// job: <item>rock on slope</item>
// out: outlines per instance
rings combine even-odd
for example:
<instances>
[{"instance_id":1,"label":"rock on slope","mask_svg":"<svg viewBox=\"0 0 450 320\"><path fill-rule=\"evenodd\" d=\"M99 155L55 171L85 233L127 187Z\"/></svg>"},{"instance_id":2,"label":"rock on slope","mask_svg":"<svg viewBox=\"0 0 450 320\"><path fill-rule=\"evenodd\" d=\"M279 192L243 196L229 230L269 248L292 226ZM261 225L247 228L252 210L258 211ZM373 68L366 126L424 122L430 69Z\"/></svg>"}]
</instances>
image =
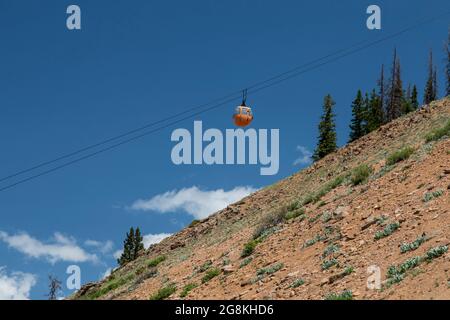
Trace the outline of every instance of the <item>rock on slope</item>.
<instances>
[{"instance_id":1,"label":"rock on slope","mask_svg":"<svg viewBox=\"0 0 450 320\"><path fill-rule=\"evenodd\" d=\"M450 99L446 98L418 111L405 116L338 150L310 167L253 194L149 248L141 257L114 272L101 282L84 286L73 298L78 299L179 299L181 295L186 299L323 299L345 292L355 299L450 299L450 254L448 248L450 241L450 140L447 136L427 142L426 136L433 130L444 127L450 118ZM381 289L367 288L368 277L375 279L379 270ZM397 156L387 159L398 150ZM370 267L375 273L367 273Z\"/></svg>"}]
</instances>

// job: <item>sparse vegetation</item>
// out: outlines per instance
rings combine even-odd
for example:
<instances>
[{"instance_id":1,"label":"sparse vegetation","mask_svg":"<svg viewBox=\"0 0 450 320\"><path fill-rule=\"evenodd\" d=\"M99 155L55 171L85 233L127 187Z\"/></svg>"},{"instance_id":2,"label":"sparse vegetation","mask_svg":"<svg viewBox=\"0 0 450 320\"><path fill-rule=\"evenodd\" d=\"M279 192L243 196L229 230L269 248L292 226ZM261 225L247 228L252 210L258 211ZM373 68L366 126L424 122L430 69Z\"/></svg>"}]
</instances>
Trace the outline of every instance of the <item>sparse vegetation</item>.
<instances>
[{"instance_id":1,"label":"sparse vegetation","mask_svg":"<svg viewBox=\"0 0 450 320\"><path fill-rule=\"evenodd\" d=\"M220 274L220 270L218 268L215 268L208 270L204 277L201 279L202 283L205 283L209 281Z\"/></svg>"},{"instance_id":2,"label":"sparse vegetation","mask_svg":"<svg viewBox=\"0 0 450 320\"><path fill-rule=\"evenodd\" d=\"M414 152L415 151L414 148L407 146L395 152L388 156L386 163L388 165L393 165L401 161L403 161L409 158Z\"/></svg>"},{"instance_id":3,"label":"sparse vegetation","mask_svg":"<svg viewBox=\"0 0 450 320\"><path fill-rule=\"evenodd\" d=\"M353 185L354 186L365 183L367 181L373 170L372 167L371 167L366 164L362 164L353 170L350 178L352 186Z\"/></svg>"},{"instance_id":4,"label":"sparse vegetation","mask_svg":"<svg viewBox=\"0 0 450 320\"><path fill-rule=\"evenodd\" d=\"M207 260L206 262L201 265L198 269L198 273L199 272L201 273L206 271L212 266L212 262L211 260Z\"/></svg>"},{"instance_id":5,"label":"sparse vegetation","mask_svg":"<svg viewBox=\"0 0 450 320\"><path fill-rule=\"evenodd\" d=\"M393 223L392 223L387 226L381 231L377 231L375 234L375 240L379 240L390 235L400 227L400 224L397 222Z\"/></svg>"},{"instance_id":6,"label":"sparse vegetation","mask_svg":"<svg viewBox=\"0 0 450 320\"><path fill-rule=\"evenodd\" d=\"M334 244L329 244L325 249L322 255L322 258L324 258L330 255L339 251L339 247L338 246Z\"/></svg>"},{"instance_id":7,"label":"sparse vegetation","mask_svg":"<svg viewBox=\"0 0 450 320\"><path fill-rule=\"evenodd\" d=\"M354 272L354 268L351 266L349 266L345 268L344 271L344 275L349 275Z\"/></svg>"},{"instance_id":8,"label":"sparse vegetation","mask_svg":"<svg viewBox=\"0 0 450 320\"><path fill-rule=\"evenodd\" d=\"M431 131L426 135L425 140L427 143L432 141L436 141L444 137L449 137L450 135L450 120L448 120L446 124L443 127L435 129Z\"/></svg>"},{"instance_id":9,"label":"sparse vegetation","mask_svg":"<svg viewBox=\"0 0 450 320\"><path fill-rule=\"evenodd\" d=\"M151 296L150 297L149 299L152 300L163 300L169 297L176 291L176 287L175 284L171 283L166 286L158 290L158 292Z\"/></svg>"},{"instance_id":10,"label":"sparse vegetation","mask_svg":"<svg viewBox=\"0 0 450 320\"><path fill-rule=\"evenodd\" d=\"M323 261L321 266L322 270L326 270L332 267L333 266L338 265L339 263L337 259L333 258L328 260Z\"/></svg>"},{"instance_id":11,"label":"sparse vegetation","mask_svg":"<svg viewBox=\"0 0 450 320\"><path fill-rule=\"evenodd\" d=\"M342 175L333 179L333 180L326 184L320 189L315 193L312 193L306 196L306 198L302 200L302 205L305 205L310 203L314 203L318 202L321 198L334 189L339 186L345 181L346 177L346 175Z\"/></svg>"},{"instance_id":12,"label":"sparse vegetation","mask_svg":"<svg viewBox=\"0 0 450 320\"><path fill-rule=\"evenodd\" d=\"M353 298L353 294L351 290L344 290L343 292L338 294L336 293L332 293L326 296L325 299L326 300L352 300Z\"/></svg>"},{"instance_id":13,"label":"sparse vegetation","mask_svg":"<svg viewBox=\"0 0 450 320\"><path fill-rule=\"evenodd\" d=\"M184 298L188 295L190 291L197 287L197 284L193 283L188 283L190 284L185 285L183 288L182 292L180 293L180 297L183 298Z\"/></svg>"},{"instance_id":14,"label":"sparse vegetation","mask_svg":"<svg viewBox=\"0 0 450 320\"><path fill-rule=\"evenodd\" d=\"M285 216L286 221L287 220L294 219L298 217L303 217L300 219L304 219L305 215L305 210L303 208L299 208L292 211L288 211Z\"/></svg>"},{"instance_id":15,"label":"sparse vegetation","mask_svg":"<svg viewBox=\"0 0 450 320\"><path fill-rule=\"evenodd\" d=\"M387 280L386 284L388 287L396 283L400 282L404 279L406 271L407 271L414 268L420 264L421 258L419 257L414 257L407 260L398 266L391 266L388 268L387 275Z\"/></svg>"},{"instance_id":16,"label":"sparse vegetation","mask_svg":"<svg viewBox=\"0 0 450 320\"><path fill-rule=\"evenodd\" d=\"M292 288L296 288L304 284L306 282L302 279L296 279L296 281L295 279L289 287Z\"/></svg>"},{"instance_id":17,"label":"sparse vegetation","mask_svg":"<svg viewBox=\"0 0 450 320\"><path fill-rule=\"evenodd\" d=\"M155 267L165 260L167 258L164 256L159 256L155 258L148 261L147 264L148 267Z\"/></svg>"},{"instance_id":18,"label":"sparse vegetation","mask_svg":"<svg viewBox=\"0 0 450 320\"><path fill-rule=\"evenodd\" d=\"M288 212L287 207L280 207L263 217L253 235L253 239L257 239L263 237L267 231L271 229L275 226L281 223L285 220L286 213Z\"/></svg>"},{"instance_id":19,"label":"sparse vegetation","mask_svg":"<svg viewBox=\"0 0 450 320\"><path fill-rule=\"evenodd\" d=\"M416 250L419 246L428 240L426 236L424 235L417 237L413 242L409 243L403 243L400 248L401 253L405 253L407 252Z\"/></svg>"},{"instance_id":20,"label":"sparse vegetation","mask_svg":"<svg viewBox=\"0 0 450 320\"><path fill-rule=\"evenodd\" d=\"M432 191L434 192L429 192L425 193L424 197L423 198L423 202L428 202L443 195L444 191L440 189L441 190Z\"/></svg>"},{"instance_id":21,"label":"sparse vegetation","mask_svg":"<svg viewBox=\"0 0 450 320\"><path fill-rule=\"evenodd\" d=\"M448 251L448 246L440 246L433 248L426 252L426 254L425 258L428 262L442 255L446 252Z\"/></svg>"},{"instance_id":22,"label":"sparse vegetation","mask_svg":"<svg viewBox=\"0 0 450 320\"><path fill-rule=\"evenodd\" d=\"M406 272L420 265L424 261L431 262L432 260L441 256L448 251L448 246L438 246L431 249L427 251L425 255L421 257L419 256L411 258L407 260L398 266L390 266L388 269L386 286L390 286L396 283L400 282L405 278Z\"/></svg>"},{"instance_id":23,"label":"sparse vegetation","mask_svg":"<svg viewBox=\"0 0 450 320\"><path fill-rule=\"evenodd\" d=\"M283 268L284 264L282 263L277 263L273 265L265 268L262 268L257 271L257 275L260 276L269 275L274 273L278 271Z\"/></svg>"},{"instance_id":24,"label":"sparse vegetation","mask_svg":"<svg viewBox=\"0 0 450 320\"><path fill-rule=\"evenodd\" d=\"M313 238L306 241L303 246L305 248L309 247L322 240L322 238L319 234L317 235Z\"/></svg>"},{"instance_id":25,"label":"sparse vegetation","mask_svg":"<svg viewBox=\"0 0 450 320\"><path fill-rule=\"evenodd\" d=\"M241 268L246 266L247 265L253 260L252 257L248 257L246 258L241 262L239 267Z\"/></svg>"},{"instance_id":26,"label":"sparse vegetation","mask_svg":"<svg viewBox=\"0 0 450 320\"><path fill-rule=\"evenodd\" d=\"M357 185L365 183L369 178L373 171L372 167L371 167L366 164L362 164L354 169L350 178L350 182L351 182L353 186L357 186Z\"/></svg>"},{"instance_id":27,"label":"sparse vegetation","mask_svg":"<svg viewBox=\"0 0 450 320\"><path fill-rule=\"evenodd\" d=\"M119 277L112 277L100 287L100 289L94 292L89 294L87 297L89 299L96 299L107 294L108 293L124 285L130 281L134 278L134 273L133 275L132 273L127 275Z\"/></svg>"},{"instance_id":28,"label":"sparse vegetation","mask_svg":"<svg viewBox=\"0 0 450 320\"><path fill-rule=\"evenodd\" d=\"M251 240L245 244L243 249L241 253L241 257L244 258L250 256L254 251L258 243L259 242L255 240Z\"/></svg>"}]
</instances>

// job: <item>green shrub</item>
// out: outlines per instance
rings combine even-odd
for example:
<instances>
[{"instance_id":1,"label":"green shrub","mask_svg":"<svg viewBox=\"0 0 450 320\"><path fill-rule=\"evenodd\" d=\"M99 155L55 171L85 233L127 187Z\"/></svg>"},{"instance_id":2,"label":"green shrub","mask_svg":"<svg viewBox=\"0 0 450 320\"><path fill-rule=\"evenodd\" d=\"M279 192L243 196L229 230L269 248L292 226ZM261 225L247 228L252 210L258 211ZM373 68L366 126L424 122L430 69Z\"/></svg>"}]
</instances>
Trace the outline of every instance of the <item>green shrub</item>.
<instances>
[{"instance_id":1,"label":"green shrub","mask_svg":"<svg viewBox=\"0 0 450 320\"><path fill-rule=\"evenodd\" d=\"M202 279L202 283L205 283L209 281L220 274L220 270L217 268L213 268L208 271Z\"/></svg>"},{"instance_id":2,"label":"green shrub","mask_svg":"<svg viewBox=\"0 0 450 320\"><path fill-rule=\"evenodd\" d=\"M267 231L271 229L275 226L281 223L285 220L286 213L288 212L286 207L280 207L263 217L253 235L253 239L257 239L264 235Z\"/></svg>"},{"instance_id":3,"label":"green shrub","mask_svg":"<svg viewBox=\"0 0 450 320\"><path fill-rule=\"evenodd\" d=\"M193 283L188 283L190 284L185 285L183 288L182 292L180 293L180 297L183 298L187 296L191 290L192 290L197 287L197 284Z\"/></svg>"},{"instance_id":4,"label":"green shrub","mask_svg":"<svg viewBox=\"0 0 450 320\"><path fill-rule=\"evenodd\" d=\"M304 219L305 210L303 208L299 208L292 211L288 211L285 216L285 219L288 220L293 219L298 217L303 216Z\"/></svg>"},{"instance_id":5,"label":"green shrub","mask_svg":"<svg viewBox=\"0 0 450 320\"><path fill-rule=\"evenodd\" d=\"M371 167L366 164L362 164L353 170L350 179L353 186L355 186L363 183L367 181L372 172L373 171Z\"/></svg>"},{"instance_id":6,"label":"green shrub","mask_svg":"<svg viewBox=\"0 0 450 320\"><path fill-rule=\"evenodd\" d=\"M377 240L381 239L390 235L400 227L400 224L397 222L390 224L383 229L383 231L380 231L376 232L375 236L375 240Z\"/></svg>"},{"instance_id":7,"label":"green shrub","mask_svg":"<svg viewBox=\"0 0 450 320\"><path fill-rule=\"evenodd\" d=\"M298 279L294 280L290 286L290 288L296 288L304 284L306 282L302 279Z\"/></svg>"},{"instance_id":8,"label":"green shrub","mask_svg":"<svg viewBox=\"0 0 450 320\"><path fill-rule=\"evenodd\" d=\"M397 266L391 266L388 268L387 275L387 280L386 284L388 287L396 283L400 282L405 278L405 274L407 271L416 267L420 264L421 260L421 257L414 257L407 260L401 264Z\"/></svg>"},{"instance_id":9,"label":"green shrub","mask_svg":"<svg viewBox=\"0 0 450 320\"><path fill-rule=\"evenodd\" d=\"M284 264L282 263L277 263L273 265L265 268L262 268L257 271L257 275L259 276L268 275L272 274L278 271L283 268Z\"/></svg>"},{"instance_id":10,"label":"green shrub","mask_svg":"<svg viewBox=\"0 0 450 320\"><path fill-rule=\"evenodd\" d=\"M422 235L412 242L410 243L403 243L400 248L401 253L405 253L407 252L416 250L419 246L428 240L426 236L424 235Z\"/></svg>"},{"instance_id":11,"label":"green shrub","mask_svg":"<svg viewBox=\"0 0 450 320\"><path fill-rule=\"evenodd\" d=\"M344 290L343 292L339 294L333 293L330 294L325 297L325 300L351 300L353 299L353 295L351 290Z\"/></svg>"},{"instance_id":12,"label":"green shrub","mask_svg":"<svg viewBox=\"0 0 450 320\"><path fill-rule=\"evenodd\" d=\"M328 260L323 261L321 266L322 270L326 270L333 266L338 265L339 263L337 259L333 258Z\"/></svg>"},{"instance_id":13,"label":"green shrub","mask_svg":"<svg viewBox=\"0 0 450 320\"><path fill-rule=\"evenodd\" d=\"M405 147L395 152L388 156L386 163L388 166L391 165L395 164L401 161L408 159L414 152L415 151L414 148L407 146L409 147Z\"/></svg>"},{"instance_id":14,"label":"green shrub","mask_svg":"<svg viewBox=\"0 0 450 320\"><path fill-rule=\"evenodd\" d=\"M130 281L134 278L134 274L129 274L123 277L113 278L106 282L101 286L99 290L92 293L87 296L88 299L96 299L124 285Z\"/></svg>"},{"instance_id":15,"label":"green shrub","mask_svg":"<svg viewBox=\"0 0 450 320\"><path fill-rule=\"evenodd\" d=\"M430 261L442 255L446 252L448 251L448 246L439 246L434 248L433 248L428 251L427 251L425 259L428 261Z\"/></svg>"},{"instance_id":16,"label":"green shrub","mask_svg":"<svg viewBox=\"0 0 450 320\"><path fill-rule=\"evenodd\" d=\"M351 266L349 266L345 268L344 273L345 275L349 275L354 272L354 268Z\"/></svg>"},{"instance_id":17,"label":"green shrub","mask_svg":"<svg viewBox=\"0 0 450 320\"><path fill-rule=\"evenodd\" d=\"M346 175L342 175L333 179L333 180L326 184L320 189L317 192L309 194L305 197L301 203L303 205L305 205L311 203L315 203L317 202L324 196L332 190L341 185L344 181L346 177Z\"/></svg>"},{"instance_id":18,"label":"green shrub","mask_svg":"<svg viewBox=\"0 0 450 320\"><path fill-rule=\"evenodd\" d=\"M245 244L243 249L241 253L241 257L244 258L250 256L254 251L258 243L259 242L255 240L251 240Z\"/></svg>"},{"instance_id":19,"label":"green shrub","mask_svg":"<svg viewBox=\"0 0 450 320\"><path fill-rule=\"evenodd\" d=\"M425 139L427 143L429 142L438 140L445 136L448 137L450 136L450 120L448 120L448 121L443 127L435 129L430 132L426 135Z\"/></svg>"},{"instance_id":20,"label":"green shrub","mask_svg":"<svg viewBox=\"0 0 450 320\"><path fill-rule=\"evenodd\" d=\"M299 201L297 200L298 201L293 201L292 203L287 206L287 211L293 211L299 208Z\"/></svg>"},{"instance_id":21,"label":"green shrub","mask_svg":"<svg viewBox=\"0 0 450 320\"><path fill-rule=\"evenodd\" d=\"M173 284L168 284L168 285L158 290L158 292L151 296L150 297L149 299L152 300L163 300L171 296L176 290L176 286Z\"/></svg>"},{"instance_id":22,"label":"green shrub","mask_svg":"<svg viewBox=\"0 0 450 320\"><path fill-rule=\"evenodd\" d=\"M148 267L155 267L165 260L167 258L164 256L159 256L155 258L148 261L147 264Z\"/></svg>"},{"instance_id":23,"label":"green shrub","mask_svg":"<svg viewBox=\"0 0 450 320\"><path fill-rule=\"evenodd\" d=\"M334 244L329 244L325 249L322 255L322 258L324 258L330 255L339 251L339 247L338 246Z\"/></svg>"},{"instance_id":24,"label":"green shrub","mask_svg":"<svg viewBox=\"0 0 450 320\"><path fill-rule=\"evenodd\" d=\"M313 238L306 241L303 246L305 248L309 247L313 245L319 241L321 241L322 238L319 234L317 235Z\"/></svg>"},{"instance_id":25,"label":"green shrub","mask_svg":"<svg viewBox=\"0 0 450 320\"><path fill-rule=\"evenodd\" d=\"M448 248L447 246L438 246L427 251L424 257L419 256L411 258L407 260L401 264L397 266L389 266L387 273L387 280L386 284L388 287L394 284L402 281L405 277L407 271L419 266L421 262L425 260L429 262L447 252Z\"/></svg>"},{"instance_id":26,"label":"green shrub","mask_svg":"<svg viewBox=\"0 0 450 320\"><path fill-rule=\"evenodd\" d=\"M240 264L239 268L245 267L247 265L253 260L252 257L248 257L244 259Z\"/></svg>"},{"instance_id":27,"label":"green shrub","mask_svg":"<svg viewBox=\"0 0 450 320\"><path fill-rule=\"evenodd\" d=\"M437 191L429 192L425 193L425 194L423 198L423 202L428 202L434 199L443 195L444 191L442 190L435 190Z\"/></svg>"},{"instance_id":28,"label":"green shrub","mask_svg":"<svg viewBox=\"0 0 450 320\"><path fill-rule=\"evenodd\" d=\"M198 272L202 273L203 272L204 272L209 269L212 265L212 261L211 260L207 260L206 262L201 265L198 269Z\"/></svg>"}]
</instances>

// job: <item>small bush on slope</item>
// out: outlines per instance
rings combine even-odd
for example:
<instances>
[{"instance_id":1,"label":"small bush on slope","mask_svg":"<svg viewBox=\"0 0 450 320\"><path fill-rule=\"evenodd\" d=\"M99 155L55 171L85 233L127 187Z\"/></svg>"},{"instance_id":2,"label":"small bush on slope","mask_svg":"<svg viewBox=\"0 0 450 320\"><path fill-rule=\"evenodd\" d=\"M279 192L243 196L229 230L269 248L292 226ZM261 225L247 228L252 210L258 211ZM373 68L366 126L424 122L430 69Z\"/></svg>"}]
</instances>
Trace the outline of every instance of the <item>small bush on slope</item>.
<instances>
[{"instance_id":1,"label":"small bush on slope","mask_svg":"<svg viewBox=\"0 0 450 320\"><path fill-rule=\"evenodd\" d=\"M206 274L202 279L202 283L205 283L209 281L220 274L220 270L216 268L212 268L214 269L209 270Z\"/></svg>"},{"instance_id":2,"label":"small bush on slope","mask_svg":"<svg viewBox=\"0 0 450 320\"><path fill-rule=\"evenodd\" d=\"M153 259L148 261L147 263L148 267L155 267L166 259L166 257L164 256L159 256Z\"/></svg>"},{"instance_id":3,"label":"small bush on slope","mask_svg":"<svg viewBox=\"0 0 450 320\"><path fill-rule=\"evenodd\" d=\"M445 136L449 137L450 135L450 120L448 120L446 124L442 127L431 131L426 135L425 139L427 143L429 142L438 140Z\"/></svg>"},{"instance_id":4,"label":"small bush on slope","mask_svg":"<svg viewBox=\"0 0 450 320\"><path fill-rule=\"evenodd\" d=\"M388 166L391 165L395 164L401 161L403 161L409 158L414 152L415 151L414 148L407 146L409 147L405 147L395 152L388 156L386 163Z\"/></svg>"},{"instance_id":5,"label":"small bush on slope","mask_svg":"<svg viewBox=\"0 0 450 320\"><path fill-rule=\"evenodd\" d=\"M151 296L150 297L149 299L152 300L163 300L167 298L173 294L176 290L176 288L175 284L170 284L158 290L158 292Z\"/></svg>"},{"instance_id":6,"label":"small bush on slope","mask_svg":"<svg viewBox=\"0 0 450 320\"><path fill-rule=\"evenodd\" d=\"M353 186L355 186L363 183L367 181L373 170L366 164L362 164L353 170L351 177L351 182Z\"/></svg>"},{"instance_id":7,"label":"small bush on slope","mask_svg":"<svg viewBox=\"0 0 450 320\"><path fill-rule=\"evenodd\" d=\"M351 300L353 299L353 295L351 290L344 290L343 292L339 294L333 293L330 294L325 297L325 300Z\"/></svg>"},{"instance_id":8,"label":"small bush on slope","mask_svg":"<svg viewBox=\"0 0 450 320\"><path fill-rule=\"evenodd\" d=\"M197 287L197 284L193 283L188 283L190 284L185 285L183 288L182 292L180 293L180 297L183 298L187 296L191 290L192 290Z\"/></svg>"},{"instance_id":9,"label":"small bush on slope","mask_svg":"<svg viewBox=\"0 0 450 320\"><path fill-rule=\"evenodd\" d=\"M444 191L442 190L437 190L432 192L428 192L424 195L423 199L423 202L428 202L443 195Z\"/></svg>"},{"instance_id":10,"label":"small bush on slope","mask_svg":"<svg viewBox=\"0 0 450 320\"><path fill-rule=\"evenodd\" d=\"M381 239L390 235L400 227L400 224L397 222L390 224L383 229L383 231L380 231L376 232L374 239L377 240Z\"/></svg>"}]
</instances>

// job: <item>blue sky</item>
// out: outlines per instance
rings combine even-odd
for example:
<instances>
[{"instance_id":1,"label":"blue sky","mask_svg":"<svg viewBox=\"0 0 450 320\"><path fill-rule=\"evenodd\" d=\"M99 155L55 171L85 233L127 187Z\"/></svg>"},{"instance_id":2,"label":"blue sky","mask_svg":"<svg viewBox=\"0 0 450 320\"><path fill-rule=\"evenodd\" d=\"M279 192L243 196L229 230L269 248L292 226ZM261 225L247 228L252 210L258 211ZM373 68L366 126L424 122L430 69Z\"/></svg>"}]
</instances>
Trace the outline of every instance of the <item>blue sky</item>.
<instances>
[{"instance_id":1,"label":"blue sky","mask_svg":"<svg viewBox=\"0 0 450 320\"><path fill-rule=\"evenodd\" d=\"M366 39L375 40L431 16L450 9L447 0L420 1L221 1L72 1L50 0L42 1L0 0L1 53L0 58L0 176L4 176L159 119L214 99L336 50ZM390 65L393 48L397 48L401 60L404 83L415 83L422 94L425 81L428 50L433 49L438 67L440 96L444 87L443 72L443 46L449 24L448 16L381 44L248 97L255 114L254 128L280 128L280 170L276 176L260 176L258 166L176 166L171 162L170 153L173 146L169 136L175 128L193 129L192 119L111 151L0 193L0 291L10 290L11 296L45 299L48 274L54 274L65 282L65 269L74 263L81 267L83 283L97 279L109 268L116 266L113 255L121 246L123 237L129 226L140 226L148 243L162 234L174 233L195 218L238 198L257 188L270 184L299 170L307 164L302 158L314 149L323 96L329 92L336 102L338 145L346 144L351 113L350 104L358 89L369 90L375 86L381 64ZM206 128L232 129L231 115L239 100L197 117ZM69 31L66 27L66 7L71 4L80 5L82 13L82 31ZM382 8L382 30L369 31L365 25L367 7L376 3ZM210 206L204 206L195 199L208 199ZM64 288L64 296L72 292Z\"/></svg>"}]
</instances>

